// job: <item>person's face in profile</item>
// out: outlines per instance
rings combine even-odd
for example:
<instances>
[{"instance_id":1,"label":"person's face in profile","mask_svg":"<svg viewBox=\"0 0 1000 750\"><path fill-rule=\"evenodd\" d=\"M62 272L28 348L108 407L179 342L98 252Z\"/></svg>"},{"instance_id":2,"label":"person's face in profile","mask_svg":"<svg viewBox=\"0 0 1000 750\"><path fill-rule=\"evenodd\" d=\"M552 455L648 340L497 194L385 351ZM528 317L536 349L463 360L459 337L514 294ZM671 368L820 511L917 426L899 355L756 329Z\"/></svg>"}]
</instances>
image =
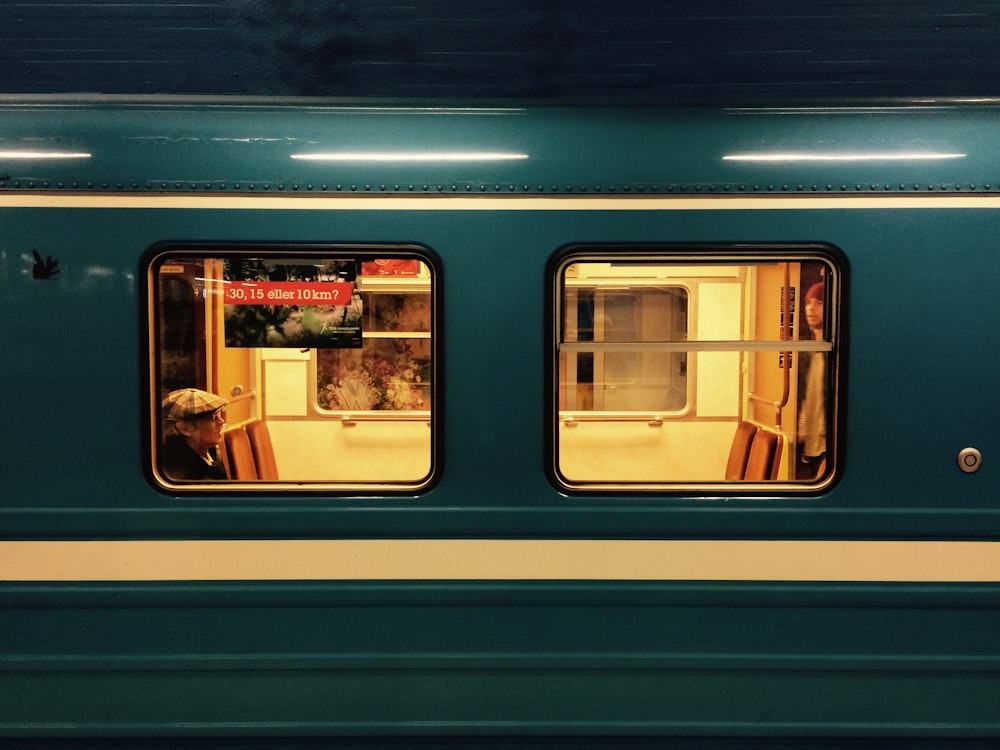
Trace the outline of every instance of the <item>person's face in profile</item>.
<instances>
[{"instance_id":1,"label":"person's face in profile","mask_svg":"<svg viewBox=\"0 0 1000 750\"><path fill-rule=\"evenodd\" d=\"M805 310L806 322L811 329L821 328L823 323L824 309L824 301L816 297L812 296L805 299Z\"/></svg>"},{"instance_id":2,"label":"person's face in profile","mask_svg":"<svg viewBox=\"0 0 1000 750\"><path fill-rule=\"evenodd\" d=\"M185 420L178 424L178 429L195 451L202 455L218 445L222 438L222 431L226 424L224 411L220 411L192 420Z\"/></svg>"}]
</instances>

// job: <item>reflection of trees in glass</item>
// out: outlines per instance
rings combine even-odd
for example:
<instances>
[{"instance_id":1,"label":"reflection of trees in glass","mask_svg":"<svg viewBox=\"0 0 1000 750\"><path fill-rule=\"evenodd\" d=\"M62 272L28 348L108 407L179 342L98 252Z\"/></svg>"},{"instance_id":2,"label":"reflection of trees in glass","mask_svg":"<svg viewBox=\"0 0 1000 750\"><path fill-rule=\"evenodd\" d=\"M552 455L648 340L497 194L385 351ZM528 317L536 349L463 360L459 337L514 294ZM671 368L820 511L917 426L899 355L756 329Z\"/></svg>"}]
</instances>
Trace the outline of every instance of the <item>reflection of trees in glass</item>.
<instances>
[{"instance_id":1,"label":"reflection of trees in glass","mask_svg":"<svg viewBox=\"0 0 1000 750\"><path fill-rule=\"evenodd\" d=\"M346 306L311 305L307 306L269 305L225 305L226 345L232 347L281 347L316 348L360 345L362 317L362 303L359 295L353 295L351 303Z\"/></svg>"},{"instance_id":2,"label":"reflection of trees in glass","mask_svg":"<svg viewBox=\"0 0 1000 750\"><path fill-rule=\"evenodd\" d=\"M223 279L230 281L355 281L358 271L358 261L352 259L344 260L323 260L315 262L300 261L291 263L251 258L233 257L223 259Z\"/></svg>"},{"instance_id":3,"label":"reflection of trees in glass","mask_svg":"<svg viewBox=\"0 0 1000 750\"><path fill-rule=\"evenodd\" d=\"M183 275L161 275L159 279L160 333L159 363L161 395L165 397L167 393L180 388L203 385L204 378L203 357L199 356L199 346L202 342L198 334L198 301L191 283Z\"/></svg>"},{"instance_id":4,"label":"reflection of trees in glass","mask_svg":"<svg viewBox=\"0 0 1000 750\"><path fill-rule=\"evenodd\" d=\"M410 294L372 293L366 295L366 330L381 332L405 331L410 332L429 332L430 318L430 294Z\"/></svg>"}]
</instances>

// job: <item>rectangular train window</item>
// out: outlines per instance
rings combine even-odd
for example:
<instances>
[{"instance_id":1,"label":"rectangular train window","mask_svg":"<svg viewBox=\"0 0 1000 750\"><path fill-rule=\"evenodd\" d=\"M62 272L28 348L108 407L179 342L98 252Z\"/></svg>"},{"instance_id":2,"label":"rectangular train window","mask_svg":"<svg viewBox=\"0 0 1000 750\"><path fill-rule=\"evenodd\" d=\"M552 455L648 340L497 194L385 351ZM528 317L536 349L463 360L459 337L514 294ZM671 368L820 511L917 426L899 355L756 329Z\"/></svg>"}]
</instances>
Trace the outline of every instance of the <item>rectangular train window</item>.
<instances>
[{"instance_id":1,"label":"rectangular train window","mask_svg":"<svg viewBox=\"0 0 1000 750\"><path fill-rule=\"evenodd\" d=\"M152 477L167 490L239 490L251 483L255 490L319 490L337 492L410 492L428 487L435 475L435 337L437 288L433 260L425 250L408 246L309 246L199 247L174 245L154 248L146 272L150 344L150 408Z\"/></svg>"},{"instance_id":2,"label":"rectangular train window","mask_svg":"<svg viewBox=\"0 0 1000 750\"><path fill-rule=\"evenodd\" d=\"M724 247L653 250L603 246L570 248L554 265L553 437L553 478L560 488L573 491L815 491L829 485L835 475L841 279L834 250L816 246L785 248L741 246L739 253Z\"/></svg>"}]
</instances>

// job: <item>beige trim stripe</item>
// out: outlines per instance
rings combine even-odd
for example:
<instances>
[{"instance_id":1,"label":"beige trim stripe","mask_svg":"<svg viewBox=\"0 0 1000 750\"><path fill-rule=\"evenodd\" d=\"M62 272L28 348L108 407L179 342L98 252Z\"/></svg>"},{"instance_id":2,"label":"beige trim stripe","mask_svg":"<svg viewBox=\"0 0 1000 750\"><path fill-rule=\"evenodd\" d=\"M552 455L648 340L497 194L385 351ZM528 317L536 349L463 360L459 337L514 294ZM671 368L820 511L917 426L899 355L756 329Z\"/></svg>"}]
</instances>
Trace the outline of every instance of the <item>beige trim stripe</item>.
<instances>
[{"instance_id":1,"label":"beige trim stripe","mask_svg":"<svg viewBox=\"0 0 1000 750\"><path fill-rule=\"evenodd\" d=\"M0 543L0 581L166 581L393 580L618 581L959 582L1000 582L1000 542L884 541L598 540L227 540L151 541L21 541Z\"/></svg>"},{"instance_id":2,"label":"beige trim stripe","mask_svg":"<svg viewBox=\"0 0 1000 750\"><path fill-rule=\"evenodd\" d=\"M787 194L694 196L632 195L609 196L529 195L446 195L416 194L400 195L339 193L295 194L119 194L0 193L0 207L17 208L216 209L291 210L381 210L511 211L534 210L579 211L611 210L622 211L719 210L786 210L962 208L1000 209L1000 194L960 194L939 192L907 195L847 194L816 196Z\"/></svg>"}]
</instances>

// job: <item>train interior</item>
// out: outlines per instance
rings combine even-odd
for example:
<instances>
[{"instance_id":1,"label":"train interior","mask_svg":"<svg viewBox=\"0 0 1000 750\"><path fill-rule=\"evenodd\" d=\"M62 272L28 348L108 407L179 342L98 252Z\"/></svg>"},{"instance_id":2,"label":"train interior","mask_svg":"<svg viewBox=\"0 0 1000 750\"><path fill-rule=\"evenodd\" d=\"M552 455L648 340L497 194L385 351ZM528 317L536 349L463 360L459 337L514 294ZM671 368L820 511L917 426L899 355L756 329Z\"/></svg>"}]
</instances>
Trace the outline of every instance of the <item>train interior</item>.
<instances>
[{"instance_id":1,"label":"train interior","mask_svg":"<svg viewBox=\"0 0 1000 750\"><path fill-rule=\"evenodd\" d=\"M373 257L280 259L240 256L173 255L155 263L154 366L159 388L153 390L161 399L178 388L198 387L228 399L223 447L228 478L235 481L420 484L431 472L432 304L429 265L414 257L380 258Z\"/></svg>"},{"instance_id":2,"label":"train interior","mask_svg":"<svg viewBox=\"0 0 1000 750\"><path fill-rule=\"evenodd\" d=\"M691 484L729 481L814 483L826 478L833 466L824 461L833 431L829 411L835 400L827 367L833 351L833 327L821 316L807 320L805 290L822 297L834 274L824 263L769 260L753 262L736 261L719 263L584 261L563 267L562 336L559 359L559 473L568 484L617 483ZM822 425L809 424L810 389L819 396ZM808 370L821 387L809 386ZM816 300L807 301L814 316Z\"/></svg>"}]
</instances>

